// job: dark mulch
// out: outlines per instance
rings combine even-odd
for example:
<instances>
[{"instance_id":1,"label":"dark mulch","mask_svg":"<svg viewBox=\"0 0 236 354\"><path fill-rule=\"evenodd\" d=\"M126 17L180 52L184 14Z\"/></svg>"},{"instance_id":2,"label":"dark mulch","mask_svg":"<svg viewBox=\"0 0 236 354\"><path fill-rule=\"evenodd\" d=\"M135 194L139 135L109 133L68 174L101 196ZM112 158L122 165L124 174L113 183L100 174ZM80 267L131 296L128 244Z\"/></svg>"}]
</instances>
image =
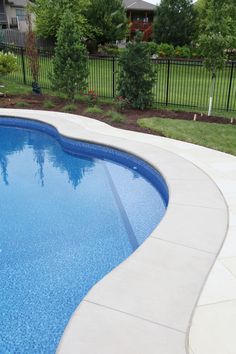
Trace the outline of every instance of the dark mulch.
<instances>
[{"instance_id":1,"label":"dark mulch","mask_svg":"<svg viewBox=\"0 0 236 354\"><path fill-rule=\"evenodd\" d=\"M111 123L110 118L105 115L105 113L113 108L112 104L103 104L99 106L105 111L101 114L87 114L83 111L87 108L87 104L82 102L77 101L76 103L77 109L71 113L90 117L107 123L119 128L141 132L154 134L158 134L148 129L140 127L137 123L137 120L141 118L158 117L174 119L193 120L196 114L196 121L221 124L232 124L236 125L236 119L234 119L232 123L229 118L211 116L210 118L207 115L193 112L185 112L163 109L152 109L143 111L132 109L126 110L123 112L127 118L121 123ZM17 102L25 102L30 105L24 108L28 109L47 110L43 108L43 103L49 100L54 103L55 107L50 110L57 111L63 111L64 106L69 102L65 100L57 97L47 95L37 96L33 95L8 96L0 97L0 108L17 108Z\"/></svg>"}]
</instances>

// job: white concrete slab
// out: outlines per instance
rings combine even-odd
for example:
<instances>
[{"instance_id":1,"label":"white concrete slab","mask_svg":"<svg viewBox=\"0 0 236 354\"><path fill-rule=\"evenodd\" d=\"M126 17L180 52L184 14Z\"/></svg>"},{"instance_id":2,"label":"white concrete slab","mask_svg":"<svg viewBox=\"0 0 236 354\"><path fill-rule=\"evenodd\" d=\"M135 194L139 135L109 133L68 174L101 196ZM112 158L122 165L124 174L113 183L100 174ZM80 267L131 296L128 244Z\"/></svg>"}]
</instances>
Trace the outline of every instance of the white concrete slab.
<instances>
[{"instance_id":1,"label":"white concrete slab","mask_svg":"<svg viewBox=\"0 0 236 354\"><path fill-rule=\"evenodd\" d=\"M86 300L124 312L183 331L187 331L190 316L193 308L206 275L206 268L209 269L215 256L209 254L163 241L151 238L146 241L125 263L119 266L94 287L85 298ZM185 275L183 278L183 269Z\"/></svg>"},{"instance_id":2,"label":"white concrete slab","mask_svg":"<svg viewBox=\"0 0 236 354\"><path fill-rule=\"evenodd\" d=\"M236 310L236 300L203 306L199 306L193 320L190 335L190 345L194 353L195 354L201 353L202 354L235 354L236 352L235 336Z\"/></svg>"},{"instance_id":3,"label":"white concrete slab","mask_svg":"<svg viewBox=\"0 0 236 354\"><path fill-rule=\"evenodd\" d=\"M220 261L216 261L214 265L209 278L204 288L198 303L199 306L209 304L231 300L236 298L236 278L232 274Z\"/></svg>"},{"instance_id":4,"label":"white concrete slab","mask_svg":"<svg viewBox=\"0 0 236 354\"><path fill-rule=\"evenodd\" d=\"M179 354L185 353L185 334L132 316L128 316L124 313L107 308L102 307L98 305L83 301L74 317L74 322L73 326L68 326L66 332L65 341L62 346L58 348L58 354L77 354L81 353L106 354L145 354L151 354L155 353L168 354L174 353Z\"/></svg>"},{"instance_id":5,"label":"white concrete slab","mask_svg":"<svg viewBox=\"0 0 236 354\"><path fill-rule=\"evenodd\" d=\"M203 208L199 206L178 205L178 209L170 205L167 210L166 215L170 217L175 226L174 233L172 225L168 221L168 217L163 219L159 225L157 232L152 233L152 237L155 237L189 247L216 254L221 246L222 244L222 235L227 229L227 210L217 210L209 208ZM211 228L214 223L215 229Z\"/></svg>"}]
</instances>

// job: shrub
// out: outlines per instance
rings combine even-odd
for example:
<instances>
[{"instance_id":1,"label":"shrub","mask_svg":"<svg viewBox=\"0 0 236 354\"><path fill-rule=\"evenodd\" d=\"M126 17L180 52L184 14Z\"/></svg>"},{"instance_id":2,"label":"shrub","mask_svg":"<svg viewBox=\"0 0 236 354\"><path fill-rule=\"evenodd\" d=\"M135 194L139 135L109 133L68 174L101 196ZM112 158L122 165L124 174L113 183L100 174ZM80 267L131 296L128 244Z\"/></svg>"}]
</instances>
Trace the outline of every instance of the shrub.
<instances>
[{"instance_id":1,"label":"shrub","mask_svg":"<svg viewBox=\"0 0 236 354\"><path fill-rule=\"evenodd\" d=\"M186 46L177 46L175 49L175 57L180 58L191 58L191 51L189 47L185 45Z\"/></svg>"},{"instance_id":2,"label":"shrub","mask_svg":"<svg viewBox=\"0 0 236 354\"><path fill-rule=\"evenodd\" d=\"M98 53L102 55L119 56L119 49L116 45L112 44L109 44L101 45L101 43L98 47Z\"/></svg>"},{"instance_id":3,"label":"shrub","mask_svg":"<svg viewBox=\"0 0 236 354\"><path fill-rule=\"evenodd\" d=\"M114 111L111 110L107 112L106 115L107 116L111 118L110 121L110 122L115 123L120 123L124 122L125 118L125 116L115 111Z\"/></svg>"},{"instance_id":4,"label":"shrub","mask_svg":"<svg viewBox=\"0 0 236 354\"><path fill-rule=\"evenodd\" d=\"M147 47L149 48L150 56L155 55L153 54L158 54L158 47L157 43L153 42L146 42Z\"/></svg>"},{"instance_id":5,"label":"shrub","mask_svg":"<svg viewBox=\"0 0 236 354\"><path fill-rule=\"evenodd\" d=\"M120 60L120 71L118 81L118 87L119 95L127 99L132 107L144 110L146 108L151 106L153 102L153 95L152 90L155 80L155 74L154 67L151 62L150 58L150 54L149 50L147 46L142 40L142 35L139 31L135 38L134 42L128 44L126 49L121 53Z\"/></svg>"},{"instance_id":6,"label":"shrub","mask_svg":"<svg viewBox=\"0 0 236 354\"><path fill-rule=\"evenodd\" d=\"M174 46L170 44L164 43L160 43L162 44L158 45L158 55L161 57L174 57L175 53Z\"/></svg>"},{"instance_id":7,"label":"shrub","mask_svg":"<svg viewBox=\"0 0 236 354\"><path fill-rule=\"evenodd\" d=\"M10 53L8 53L0 52L0 75L6 75L11 73L17 70L17 58L14 54Z\"/></svg>"},{"instance_id":8,"label":"shrub","mask_svg":"<svg viewBox=\"0 0 236 354\"><path fill-rule=\"evenodd\" d=\"M77 107L75 104L68 104L64 106L63 109L64 111L71 112L76 111Z\"/></svg>"},{"instance_id":9,"label":"shrub","mask_svg":"<svg viewBox=\"0 0 236 354\"><path fill-rule=\"evenodd\" d=\"M89 91L88 92L88 96L87 94L88 99L87 102L90 107L92 107L96 105L97 103L98 97L96 93L94 92L96 91L91 90Z\"/></svg>"},{"instance_id":10,"label":"shrub","mask_svg":"<svg viewBox=\"0 0 236 354\"><path fill-rule=\"evenodd\" d=\"M202 51L200 47L192 47L191 50L191 57L194 58L200 58L204 57L202 55Z\"/></svg>"},{"instance_id":11,"label":"shrub","mask_svg":"<svg viewBox=\"0 0 236 354\"><path fill-rule=\"evenodd\" d=\"M122 112L127 108L129 107L130 103L128 99L122 96L117 96L114 101L117 111Z\"/></svg>"},{"instance_id":12,"label":"shrub","mask_svg":"<svg viewBox=\"0 0 236 354\"><path fill-rule=\"evenodd\" d=\"M54 108L55 106L55 105L51 100L47 100L43 102L43 108L48 109Z\"/></svg>"},{"instance_id":13,"label":"shrub","mask_svg":"<svg viewBox=\"0 0 236 354\"><path fill-rule=\"evenodd\" d=\"M103 112L103 111L100 107L96 106L92 106L94 107L88 107L85 111L85 113L98 114L102 114Z\"/></svg>"},{"instance_id":14,"label":"shrub","mask_svg":"<svg viewBox=\"0 0 236 354\"><path fill-rule=\"evenodd\" d=\"M53 72L51 80L54 88L64 93L73 101L77 91L82 92L87 87L88 67L88 54L85 46L82 42L82 37L80 29L77 24L74 14L69 9L64 13L57 36L57 40L55 52L55 56L53 62Z\"/></svg>"}]
</instances>

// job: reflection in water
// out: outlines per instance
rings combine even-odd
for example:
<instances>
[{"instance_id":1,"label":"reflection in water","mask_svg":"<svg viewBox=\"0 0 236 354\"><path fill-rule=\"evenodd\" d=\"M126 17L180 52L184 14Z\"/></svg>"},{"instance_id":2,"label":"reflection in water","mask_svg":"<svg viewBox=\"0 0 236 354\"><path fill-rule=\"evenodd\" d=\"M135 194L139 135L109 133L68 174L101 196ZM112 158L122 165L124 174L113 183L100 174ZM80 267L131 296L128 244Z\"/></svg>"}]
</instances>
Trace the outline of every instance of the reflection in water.
<instances>
[{"instance_id":1,"label":"reflection in water","mask_svg":"<svg viewBox=\"0 0 236 354\"><path fill-rule=\"evenodd\" d=\"M16 134L14 129L6 127L0 127L0 165L2 180L5 185L9 185L8 165L9 161L8 157L14 154L19 153L26 149L31 149L33 152L37 170L35 174L38 178L41 186L44 187L45 181L44 171L45 157L47 153L47 161L54 167L60 169L61 172L66 172L68 176L68 181L70 182L74 189L76 189L84 176L94 165L93 161L84 159L78 162L78 158L65 153L62 149L59 143L55 143L55 139L50 137L46 134L28 130L20 129ZM38 138L40 133L40 140ZM71 162L75 159L74 163Z\"/></svg>"},{"instance_id":2,"label":"reflection in water","mask_svg":"<svg viewBox=\"0 0 236 354\"><path fill-rule=\"evenodd\" d=\"M6 157L7 156L5 156L0 153L0 159L1 173L3 180L4 184L7 185L9 184L8 179L7 167L8 161Z\"/></svg>"}]
</instances>

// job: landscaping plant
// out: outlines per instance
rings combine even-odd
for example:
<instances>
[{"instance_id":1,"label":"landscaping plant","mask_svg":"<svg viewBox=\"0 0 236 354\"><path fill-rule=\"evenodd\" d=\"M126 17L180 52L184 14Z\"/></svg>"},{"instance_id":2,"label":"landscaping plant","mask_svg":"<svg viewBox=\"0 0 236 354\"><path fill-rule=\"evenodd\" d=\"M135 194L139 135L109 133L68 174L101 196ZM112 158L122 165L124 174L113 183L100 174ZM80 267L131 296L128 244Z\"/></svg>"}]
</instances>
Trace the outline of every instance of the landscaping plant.
<instances>
[{"instance_id":1,"label":"landscaping plant","mask_svg":"<svg viewBox=\"0 0 236 354\"><path fill-rule=\"evenodd\" d=\"M131 107L143 110L149 107L153 104L153 96L152 89L155 82L155 74L154 67L151 62L150 57L150 52L148 47L142 40L142 33L138 32L135 38L134 42L128 44L126 49L121 53L120 60L120 71L118 81L118 87L119 95L127 99L130 103Z\"/></svg>"},{"instance_id":2,"label":"landscaping plant","mask_svg":"<svg viewBox=\"0 0 236 354\"><path fill-rule=\"evenodd\" d=\"M98 97L95 91L93 90L89 90L87 95L88 99L88 106L93 107L97 104L98 98Z\"/></svg>"},{"instance_id":3,"label":"landscaping plant","mask_svg":"<svg viewBox=\"0 0 236 354\"><path fill-rule=\"evenodd\" d=\"M28 23L28 30L26 34L26 56L27 56L31 74L33 79L32 85L32 89L34 93L39 94L41 94L41 89L38 83L39 73L40 68L39 64L40 60L39 53L37 46L37 42L35 34L32 29L32 26L31 17L29 13L27 17Z\"/></svg>"},{"instance_id":4,"label":"landscaping plant","mask_svg":"<svg viewBox=\"0 0 236 354\"><path fill-rule=\"evenodd\" d=\"M209 0L204 3L202 13L203 17L200 25L201 33L199 39L201 49L204 60L204 65L212 73L212 82L210 92L208 115L210 116L212 111L213 97L215 86L216 76L217 70L222 70L227 59L227 50L231 49L236 47L236 30L235 26L236 16L236 11L234 1L230 0L223 1L221 0Z\"/></svg>"},{"instance_id":5,"label":"landscaping plant","mask_svg":"<svg viewBox=\"0 0 236 354\"><path fill-rule=\"evenodd\" d=\"M82 35L76 21L74 14L69 10L67 10L62 18L61 25L58 32L54 58L53 63L53 71L51 79L54 88L66 94L67 97L72 101L74 101L76 92L82 92L87 88L88 66L88 55L86 47L82 42Z\"/></svg>"},{"instance_id":6,"label":"landscaping plant","mask_svg":"<svg viewBox=\"0 0 236 354\"><path fill-rule=\"evenodd\" d=\"M114 101L114 103L118 112L122 112L129 107L130 103L128 99L122 96L117 96Z\"/></svg>"},{"instance_id":7,"label":"landscaping plant","mask_svg":"<svg viewBox=\"0 0 236 354\"><path fill-rule=\"evenodd\" d=\"M13 54L9 52L10 53L5 53L2 51L0 51L0 76L6 75L11 73L17 70L17 57Z\"/></svg>"}]
</instances>

